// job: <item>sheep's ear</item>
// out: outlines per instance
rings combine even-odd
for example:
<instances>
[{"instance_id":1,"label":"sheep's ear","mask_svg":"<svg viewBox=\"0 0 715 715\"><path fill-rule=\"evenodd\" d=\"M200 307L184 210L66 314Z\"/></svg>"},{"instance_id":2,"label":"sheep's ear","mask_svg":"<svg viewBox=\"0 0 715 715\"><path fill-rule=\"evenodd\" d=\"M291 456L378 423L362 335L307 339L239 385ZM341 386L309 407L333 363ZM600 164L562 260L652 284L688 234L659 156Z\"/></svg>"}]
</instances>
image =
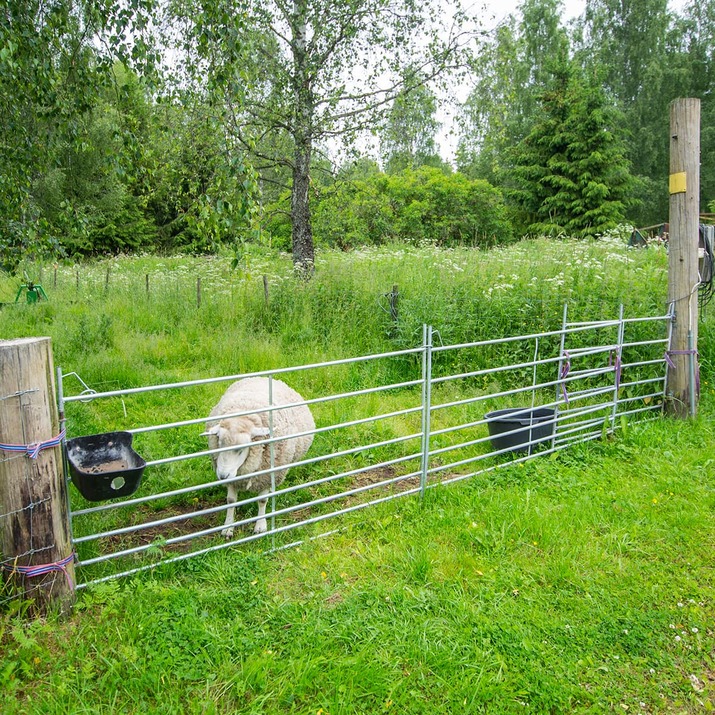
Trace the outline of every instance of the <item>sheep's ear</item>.
<instances>
[{"instance_id":1,"label":"sheep's ear","mask_svg":"<svg viewBox=\"0 0 715 715\"><path fill-rule=\"evenodd\" d=\"M220 425L216 424L218 425L215 425L203 432L200 436L217 436L219 435Z\"/></svg>"},{"instance_id":2,"label":"sheep's ear","mask_svg":"<svg viewBox=\"0 0 715 715\"><path fill-rule=\"evenodd\" d=\"M270 430L265 427L253 427L251 430L251 438L252 440L264 438L268 437L270 434Z\"/></svg>"}]
</instances>

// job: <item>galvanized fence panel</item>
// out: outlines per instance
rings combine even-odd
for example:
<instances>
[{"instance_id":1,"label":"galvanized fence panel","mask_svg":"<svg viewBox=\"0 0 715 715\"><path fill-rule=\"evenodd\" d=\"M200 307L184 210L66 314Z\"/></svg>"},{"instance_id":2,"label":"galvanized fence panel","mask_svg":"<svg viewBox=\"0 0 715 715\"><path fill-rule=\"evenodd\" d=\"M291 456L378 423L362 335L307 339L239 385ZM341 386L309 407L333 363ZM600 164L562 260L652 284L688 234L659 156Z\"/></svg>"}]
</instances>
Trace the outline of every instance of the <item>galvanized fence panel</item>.
<instances>
[{"instance_id":1,"label":"galvanized fence panel","mask_svg":"<svg viewBox=\"0 0 715 715\"><path fill-rule=\"evenodd\" d=\"M210 456L233 448L175 450L179 444L195 444L199 429L216 417L200 416L121 428L140 440L151 457L146 462L147 474L137 495L95 504L72 493L71 514L81 587L233 546L269 538L267 549L283 549L303 542L286 539L298 527L306 531L306 538L319 538L335 531L318 532L321 522L437 486L457 482L602 437L616 430L621 420L656 416L666 392L666 357L672 321L670 315L632 318L599 321L568 323L566 309L560 330L453 345L434 345L439 336L430 325L423 328L422 345L404 350L251 373L95 393L83 383L82 393L65 397L60 387L60 412L68 411L68 431L72 432L72 414L117 399L140 399L144 393L165 393L167 417L172 413L172 397L176 390L200 390L247 377L269 377L269 405L254 412L269 414L269 436L251 443L269 448L270 468L228 480L218 481L210 466ZM274 378L331 384L330 370L359 370L401 361L399 375L409 378L318 395L290 405L273 405L272 387ZM275 464L275 444L286 438L273 435L273 414L296 405L307 405L316 416L316 429L290 437L312 434L314 441L309 455L289 465ZM266 533L246 532L258 521L255 504L265 497L249 495L230 505L224 499L227 484L270 474ZM223 540L221 516L233 505L240 511L235 539ZM532 354L532 358L493 365L500 352ZM292 469L286 482L276 483L277 470ZM493 416L504 410L510 410L506 419ZM491 434L496 422L502 432ZM156 454L168 446L170 454ZM235 412L232 417L253 413Z\"/></svg>"}]
</instances>

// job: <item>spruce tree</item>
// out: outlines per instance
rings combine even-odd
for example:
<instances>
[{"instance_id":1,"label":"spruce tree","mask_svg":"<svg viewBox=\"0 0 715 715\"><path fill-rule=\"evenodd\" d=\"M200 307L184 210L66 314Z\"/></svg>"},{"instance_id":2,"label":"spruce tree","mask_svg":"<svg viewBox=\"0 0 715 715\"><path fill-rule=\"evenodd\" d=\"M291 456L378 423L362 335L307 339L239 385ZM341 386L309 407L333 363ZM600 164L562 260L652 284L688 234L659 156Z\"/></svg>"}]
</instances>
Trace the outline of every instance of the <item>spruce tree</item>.
<instances>
[{"instance_id":1,"label":"spruce tree","mask_svg":"<svg viewBox=\"0 0 715 715\"><path fill-rule=\"evenodd\" d=\"M619 115L595 76L587 77L563 54L552 67L551 76L539 99L539 114L528 136L515 147L511 196L522 211L522 219L528 232L551 235L566 234L580 237L595 236L614 227L623 220L635 182L631 175L624 141L619 133Z\"/></svg>"}]
</instances>

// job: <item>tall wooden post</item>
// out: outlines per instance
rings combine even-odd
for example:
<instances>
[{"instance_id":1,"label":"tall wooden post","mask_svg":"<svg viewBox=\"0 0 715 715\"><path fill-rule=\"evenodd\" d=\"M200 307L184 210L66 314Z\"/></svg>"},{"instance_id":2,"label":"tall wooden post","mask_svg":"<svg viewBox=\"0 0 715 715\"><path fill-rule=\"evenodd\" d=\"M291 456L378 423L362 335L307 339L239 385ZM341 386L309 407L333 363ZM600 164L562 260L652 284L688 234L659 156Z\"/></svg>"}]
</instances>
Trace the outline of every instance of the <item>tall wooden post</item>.
<instances>
[{"instance_id":1,"label":"tall wooden post","mask_svg":"<svg viewBox=\"0 0 715 715\"><path fill-rule=\"evenodd\" d=\"M673 311L674 321L671 342L668 353L669 359L667 382L669 411L679 417L694 416L697 405L697 391L698 283L699 196L700 192L700 99L675 99L670 106L670 151L669 284L668 299Z\"/></svg>"},{"instance_id":2,"label":"tall wooden post","mask_svg":"<svg viewBox=\"0 0 715 715\"><path fill-rule=\"evenodd\" d=\"M68 511L67 488L63 472L63 460L59 444L60 428L55 393L53 358L50 338L29 338L0 341L0 567L0 581L4 581L7 592L32 601L32 610L39 614L53 608L68 610L74 599L74 565Z\"/></svg>"}]
</instances>

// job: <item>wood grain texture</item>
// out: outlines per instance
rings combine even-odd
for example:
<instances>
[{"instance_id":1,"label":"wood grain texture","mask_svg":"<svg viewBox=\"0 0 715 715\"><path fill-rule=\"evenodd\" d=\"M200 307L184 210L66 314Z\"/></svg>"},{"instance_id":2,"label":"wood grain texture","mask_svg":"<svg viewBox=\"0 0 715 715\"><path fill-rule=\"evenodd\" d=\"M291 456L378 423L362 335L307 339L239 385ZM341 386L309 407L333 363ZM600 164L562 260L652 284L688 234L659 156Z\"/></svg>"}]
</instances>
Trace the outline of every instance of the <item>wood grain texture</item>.
<instances>
[{"instance_id":1,"label":"wood grain texture","mask_svg":"<svg viewBox=\"0 0 715 715\"><path fill-rule=\"evenodd\" d=\"M0 548L3 565L34 566L56 562L72 554L68 510L67 492L60 446L41 450L35 460L19 452L0 451ZM56 437L60 430L56 398L53 359L50 338L0 340L0 443L30 445ZM71 585L62 571L56 571L42 576L30 577L4 570L4 577L12 591L33 601L33 610L41 614L51 607L66 610L74 599L74 567L71 562L67 567Z\"/></svg>"},{"instance_id":2,"label":"wood grain texture","mask_svg":"<svg viewBox=\"0 0 715 715\"><path fill-rule=\"evenodd\" d=\"M677 351L688 351L688 334L691 330L693 345L697 350L698 318L698 299L697 286L699 281L698 266L700 171L700 99L685 98L673 101L670 108L670 175L685 173L685 190L670 194L669 278L668 302L673 306L675 319L670 350ZM673 397L667 402L670 413L686 418L696 406L691 404L689 355L672 355L675 368L668 368L668 393Z\"/></svg>"}]
</instances>

